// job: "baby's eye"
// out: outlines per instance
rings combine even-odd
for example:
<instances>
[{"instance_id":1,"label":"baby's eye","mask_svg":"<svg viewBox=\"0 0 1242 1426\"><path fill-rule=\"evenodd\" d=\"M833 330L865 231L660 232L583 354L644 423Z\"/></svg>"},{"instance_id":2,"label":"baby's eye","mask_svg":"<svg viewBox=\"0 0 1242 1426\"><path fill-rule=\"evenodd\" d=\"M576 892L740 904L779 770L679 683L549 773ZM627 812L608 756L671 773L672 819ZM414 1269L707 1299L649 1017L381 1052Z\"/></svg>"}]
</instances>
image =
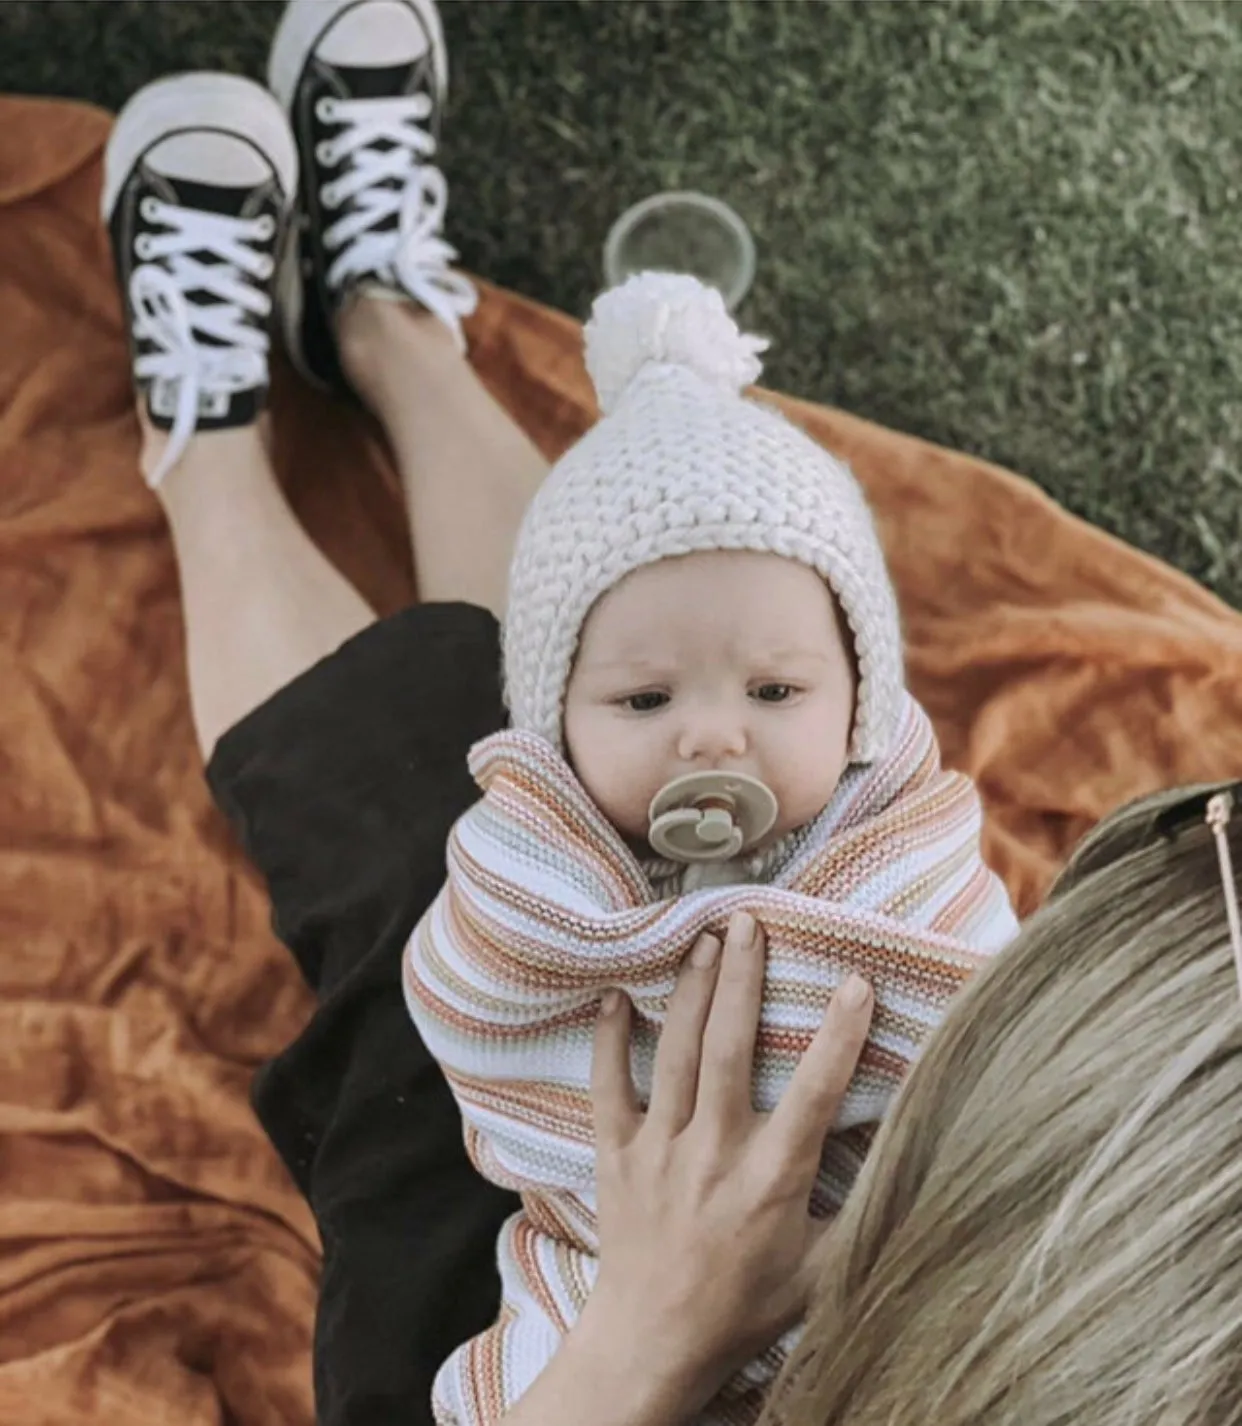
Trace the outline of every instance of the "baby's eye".
<instances>
[{"instance_id":1,"label":"baby's eye","mask_svg":"<svg viewBox=\"0 0 1242 1426\"><path fill-rule=\"evenodd\" d=\"M668 703L669 699L667 694L659 691L647 691L626 697L622 702L626 708L637 713L652 712Z\"/></svg>"},{"instance_id":2,"label":"baby's eye","mask_svg":"<svg viewBox=\"0 0 1242 1426\"><path fill-rule=\"evenodd\" d=\"M760 686L754 690L753 695L758 701L770 703L781 703L792 697L795 691L792 685L781 683L769 683Z\"/></svg>"}]
</instances>

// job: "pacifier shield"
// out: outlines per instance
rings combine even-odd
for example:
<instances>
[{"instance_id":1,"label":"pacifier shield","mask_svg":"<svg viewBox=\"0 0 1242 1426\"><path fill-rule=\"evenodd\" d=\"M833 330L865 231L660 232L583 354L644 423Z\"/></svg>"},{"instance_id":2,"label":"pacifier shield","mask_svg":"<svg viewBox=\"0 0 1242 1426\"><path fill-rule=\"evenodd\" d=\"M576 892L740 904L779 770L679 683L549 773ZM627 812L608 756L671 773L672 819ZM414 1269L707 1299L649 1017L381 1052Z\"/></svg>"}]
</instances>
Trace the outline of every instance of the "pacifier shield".
<instances>
[{"instance_id":1,"label":"pacifier shield","mask_svg":"<svg viewBox=\"0 0 1242 1426\"><path fill-rule=\"evenodd\" d=\"M754 847L772 828L778 815L777 799L765 783L746 774L712 770L684 775L663 786L650 803L648 840L657 853L672 860L682 862L726 860Z\"/></svg>"}]
</instances>

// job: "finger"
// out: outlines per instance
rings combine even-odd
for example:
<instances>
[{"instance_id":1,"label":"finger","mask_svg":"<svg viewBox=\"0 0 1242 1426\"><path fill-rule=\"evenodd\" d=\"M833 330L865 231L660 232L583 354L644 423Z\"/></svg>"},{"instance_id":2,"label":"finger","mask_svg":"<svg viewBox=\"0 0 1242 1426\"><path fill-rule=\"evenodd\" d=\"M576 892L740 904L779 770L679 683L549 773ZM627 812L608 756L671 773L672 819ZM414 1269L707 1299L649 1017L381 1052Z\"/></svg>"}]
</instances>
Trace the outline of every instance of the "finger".
<instances>
[{"instance_id":1,"label":"finger","mask_svg":"<svg viewBox=\"0 0 1242 1426\"><path fill-rule=\"evenodd\" d=\"M820 1026L769 1121L769 1132L780 1141L789 1164L802 1164L812 1172L819 1161L823 1142L835 1121L861 1055L871 1022L874 1003L871 987L861 977L850 974L834 994Z\"/></svg>"},{"instance_id":2,"label":"finger","mask_svg":"<svg viewBox=\"0 0 1242 1426\"><path fill-rule=\"evenodd\" d=\"M766 942L762 931L748 913L737 913L730 921L721 959L720 971L704 1037L700 1069L698 1103L705 1112L728 1116L742 1112L753 1112L751 1081L764 981Z\"/></svg>"},{"instance_id":3,"label":"finger","mask_svg":"<svg viewBox=\"0 0 1242 1426\"><path fill-rule=\"evenodd\" d=\"M591 1067L591 1097L597 1149L604 1149L624 1143L632 1134L640 1116L630 1065L631 1023L631 1006L627 997L619 991L609 990L604 993L596 1022Z\"/></svg>"},{"instance_id":4,"label":"finger","mask_svg":"<svg viewBox=\"0 0 1242 1426\"><path fill-rule=\"evenodd\" d=\"M655 1058L648 1122L663 1133L676 1134L684 1128L694 1113L704 1032L716 983L721 947L719 938L705 932L696 943L682 968L669 1003Z\"/></svg>"}]
</instances>

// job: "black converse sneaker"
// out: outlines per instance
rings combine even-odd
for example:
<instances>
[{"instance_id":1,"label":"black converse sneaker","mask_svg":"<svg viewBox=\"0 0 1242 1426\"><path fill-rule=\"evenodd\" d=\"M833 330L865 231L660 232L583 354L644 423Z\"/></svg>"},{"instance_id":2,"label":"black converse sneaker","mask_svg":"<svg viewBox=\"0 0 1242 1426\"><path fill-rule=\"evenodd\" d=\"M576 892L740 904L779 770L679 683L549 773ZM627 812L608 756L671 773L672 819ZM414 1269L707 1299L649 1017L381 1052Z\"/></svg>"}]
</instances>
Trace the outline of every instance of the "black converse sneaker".
<instances>
[{"instance_id":1,"label":"black converse sneaker","mask_svg":"<svg viewBox=\"0 0 1242 1426\"><path fill-rule=\"evenodd\" d=\"M433 163L447 89L447 55L440 21L432 0L290 0L275 37L269 63L269 85L288 114L298 147L304 184L297 214L297 242L291 243L280 274L279 301L287 350L304 375L324 386L347 391L337 352L334 321L346 294L358 286L413 300L445 322L464 348L460 320L474 310L477 296L468 280L449 269L457 254L441 237L447 197L445 178Z\"/></svg>"},{"instance_id":2,"label":"black converse sneaker","mask_svg":"<svg viewBox=\"0 0 1242 1426\"><path fill-rule=\"evenodd\" d=\"M147 477L154 487L177 461L194 431L236 427L254 420L264 405L268 384L269 330L276 264L297 184L297 153L283 113L270 94L252 81L223 74L191 73L158 81L137 92L120 113L105 152L102 206L127 311L134 375L153 425L172 432L161 466Z\"/></svg>"}]
</instances>

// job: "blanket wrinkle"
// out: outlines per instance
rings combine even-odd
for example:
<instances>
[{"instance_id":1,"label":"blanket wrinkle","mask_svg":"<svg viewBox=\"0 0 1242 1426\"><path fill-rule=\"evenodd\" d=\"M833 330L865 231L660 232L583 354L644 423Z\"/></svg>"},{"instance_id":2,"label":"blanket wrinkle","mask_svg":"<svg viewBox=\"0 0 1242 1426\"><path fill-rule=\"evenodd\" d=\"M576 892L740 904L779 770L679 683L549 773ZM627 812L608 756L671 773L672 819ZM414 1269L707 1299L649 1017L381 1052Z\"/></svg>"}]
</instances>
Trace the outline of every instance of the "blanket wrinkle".
<instances>
[{"instance_id":1,"label":"blanket wrinkle","mask_svg":"<svg viewBox=\"0 0 1242 1426\"><path fill-rule=\"evenodd\" d=\"M33 1425L309 1426L317 1241L312 1217L254 1120L245 1095L250 1072L300 1031L311 1005L297 969L271 935L266 895L213 809L203 784L189 716L176 569L159 507L136 473L138 445L121 306L97 209L109 115L85 105L0 97L0 720L0 1422ZM945 763L977 778L985 808L984 855L1029 912L1079 835L1120 801L1158 787L1242 774L1242 618L1189 579L1071 517L1027 481L987 464L820 406L764 393L854 466L872 502L900 595L912 691L933 719ZM381 614L408 604L414 587L399 484L366 415L308 390L276 363L272 418L277 469L295 510L334 563ZM558 455L596 416L575 320L485 285L469 337L482 381L549 458ZM135 1072L135 1049L172 1024L162 1058Z\"/></svg>"}]
</instances>

